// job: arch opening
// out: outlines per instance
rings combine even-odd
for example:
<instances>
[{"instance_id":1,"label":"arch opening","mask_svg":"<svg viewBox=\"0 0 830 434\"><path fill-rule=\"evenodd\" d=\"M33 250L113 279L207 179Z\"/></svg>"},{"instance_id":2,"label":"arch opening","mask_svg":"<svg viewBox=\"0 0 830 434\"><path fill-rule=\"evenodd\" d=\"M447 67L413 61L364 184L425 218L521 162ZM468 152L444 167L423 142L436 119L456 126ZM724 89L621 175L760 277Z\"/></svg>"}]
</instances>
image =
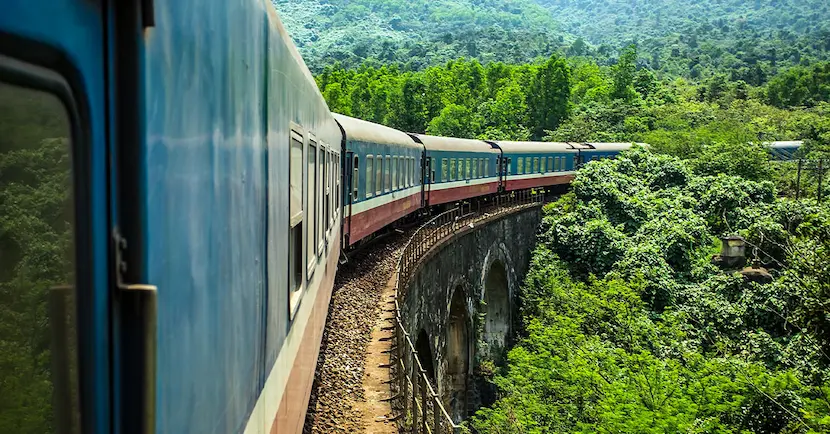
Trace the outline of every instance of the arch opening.
<instances>
[{"instance_id":1,"label":"arch opening","mask_svg":"<svg viewBox=\"0 0 830 434\"><path fill-rule=\"evenodd\" d=\"M434 360L431 349L430 340L425 330L421 329L416 340L415 349L422 366L426 372L428 378L435 384L435 377Z\"/></svg>"},{"instance_id":2,"label":"arch opening","mask_svg":"<svg viewBox=\"0 0 830 434\"><path fill-rule=\"evenodd\" d=\"M466 399L470 352L469 347L469 333L467 321L467 310L462 288L458 286L454 291L449 312L449 323L447 345L448 402L452 417L457 423L466 418L467 412L467 399Z\"/></svg>"},{"instance_id":3,"label":"arch opening","mask_svg":"<svg viewBox=\"0 0 830 434\"><path fill-rule=\"evenodd\" d=\"M511 331L511 310L506 267L502 262L497 260L492 263L485 278L484 298L485 306L484 331L484 340L487 345L487 356L497 364L501 364L504 360L504 351L507 347Z\"/></svg>"}]
</instances>

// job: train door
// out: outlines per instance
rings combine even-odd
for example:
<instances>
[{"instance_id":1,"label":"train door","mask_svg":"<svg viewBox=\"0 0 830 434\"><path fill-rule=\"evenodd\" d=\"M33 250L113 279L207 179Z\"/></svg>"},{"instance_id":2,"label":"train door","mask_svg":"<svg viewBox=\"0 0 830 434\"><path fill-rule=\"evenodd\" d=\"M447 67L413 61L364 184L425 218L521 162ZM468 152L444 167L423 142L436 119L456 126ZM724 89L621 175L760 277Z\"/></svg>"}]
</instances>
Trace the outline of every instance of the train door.
<instances>
[{"instance_id":1,"label":"train door","mask_svg":"<svg viewBox=\"0 0 830 434\"><path fill-rule=\"evenodd\" d=\"M20 433L108 433L114 431L115 416L111 356L116 346L112 337L112 286L110 195L106 73L106 32L104 2L81 0L11 0L3 2L0 25L0 196L3 202L0 223L0 287L4 295L0 300L0 341L3 345L0 380L4 404L0 408L0 417L5 427Z\"/></svg>"},{"instance_id":2,"label":"train door","mask_svg":"<svg viewBox=\"0 0 830 434\"><path fill-rule=\"evenodd\" d=\"M344 185L350 186L345 190L348 191L344 208L343 224L344 240L343 246L348 246L348 239L351 229L352 204L358 200L358 187L360 162L358 156L351 151L347 151L344 161L348 162L347 168L344 172Z\"/></svg>"},{"instance_id":3,"label":"train door","mask_svg":"<svg viewBox=\"0 0 830 434\"><path fill-rule=\"evenodd\" d=\"M422 153L421 176L422 181L421 203L421 207L424 208L429 207L429 198L430 188L432 181L432 173L431 169L432 165L432 158L426 156L426 153Z\"/></svg>"}]
</instances>

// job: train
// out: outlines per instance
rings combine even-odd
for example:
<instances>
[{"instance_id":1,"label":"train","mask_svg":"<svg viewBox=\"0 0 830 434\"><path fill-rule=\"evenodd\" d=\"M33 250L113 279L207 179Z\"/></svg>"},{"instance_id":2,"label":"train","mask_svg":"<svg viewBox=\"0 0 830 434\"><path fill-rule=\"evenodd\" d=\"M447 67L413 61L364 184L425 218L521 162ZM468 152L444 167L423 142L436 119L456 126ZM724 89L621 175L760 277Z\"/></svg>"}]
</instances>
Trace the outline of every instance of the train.
<instances>
[{"instance_id":1,"label":"train","mask_svg":"<svg viewBox=\"0 0 830 434\"><path fill-rule=\"evenodd\" d=\"M580 165L617 155L631 143L558 143L475 140L409 133L331 112L272 4L264 0L205 1L201 0L5 0L0 23L0 147L2 203L15 211L0 218L0 284L3 313L0 340L17 357L0 366L4 397L18 397L0 411L0 428L15 432L104 433L294 433L302 430L334 280L341 258L399 222L452 204L505 192L567 185Z\"/></svg>"}]
</instances>

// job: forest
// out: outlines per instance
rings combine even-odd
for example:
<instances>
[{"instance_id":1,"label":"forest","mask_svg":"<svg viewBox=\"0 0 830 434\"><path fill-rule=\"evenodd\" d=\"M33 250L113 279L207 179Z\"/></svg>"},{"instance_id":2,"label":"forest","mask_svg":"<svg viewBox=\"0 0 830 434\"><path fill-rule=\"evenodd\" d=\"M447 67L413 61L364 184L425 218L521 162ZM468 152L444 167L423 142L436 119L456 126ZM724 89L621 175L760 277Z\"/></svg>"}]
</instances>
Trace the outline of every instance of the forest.
<instances>
[{"instance_id":1,"label":"forest","mask_svg":"<svg viewBox=\"0 0 830 434\"><path fill-rule=\"evenodd\" d=\"M471 424L478 432L503 433L597 432L602 433L814 433L830 431L830 268L830 206L809 199L795 200L779 194L762 145L723 148L686 160L637 148L613 160L590 162L577 173L570 193L546 207L538 244L521 295L521 332L518 343L508 354L508 364L491 378L500 392L493 406L479 410ZM746 239L749 259L771 273L770 281L758 281L712 264L723 235L741 235ZM735 157L747 163L742 171L713 169L734 167Z\"/></svg>"},{"instance_id":2,"label":"forest","mask_svg":"<svg viewBox=\"0 0 830 434\"><path fill-rule=\"evenodd\" d=\"M733 81L742 80L757 87L782 69L828 59L830 48L830 3L822 0L438 0L272 0L293 39L314 73L337 62L349 69L368 63L375 66L396 64L401 70L416 71L462 57L488 62L524 63L559 52L573 56L589 56L602 66L613 65L627 46L635 43L640 51L639 65L648 67L660 76L677 76L696 79L709 77L725 71Z\"/></svg>"},{"instance_id":3,"label":"forest","mask_svg":"<svg viewBox=\"0 0 830 434\"><path fill-rule=\"evenodd\" d=\"M632 45L626 48L616 63L605 67L586 57L569 57L559 54L532 63L512 64L497 62L482 64L476 60L460 59L419 71L403 71L395 66L362 66L353 70L337 65L327 67L315 78L331 110L412 132L474 138L525 140L646 142L659 151L688 158L699 154L708 146L718 143L738 143L804 139L810 149L819 149L830 142L830 63L824 62L784 69L762 86L754 86L721 73L704 80L693 80L680 77L661 79L650 68L638 66L638 48Z\"/></svg>"}]
</instances>

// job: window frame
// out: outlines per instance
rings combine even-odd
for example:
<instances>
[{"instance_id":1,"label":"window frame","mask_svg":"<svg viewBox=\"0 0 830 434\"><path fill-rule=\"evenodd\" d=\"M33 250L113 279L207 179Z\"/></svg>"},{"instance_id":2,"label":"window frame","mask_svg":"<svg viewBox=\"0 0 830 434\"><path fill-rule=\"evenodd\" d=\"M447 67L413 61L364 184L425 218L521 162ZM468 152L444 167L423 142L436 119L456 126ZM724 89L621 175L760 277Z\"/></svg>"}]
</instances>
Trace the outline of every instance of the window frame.
<instances>
[{"instance_id":1,"label":"window frame","mask_svg":"<svg viewBox=\"0 0 830 434\"><path fill-rule=\"evenodd\" d=\"M385 159L383 177L383 193L389 193L391 190L391 162L392 160L390 155L385 155Z\"/></svg>"},{"instance_id":2,"label":"window frame","mask_svg":"<svg viewBox=\"0 0 830 434\"><path fill-rule=\"evenodd\" d=\"M290 153L295 141L299 142L301 151L299 172L300 180L300 212L290 217L289 223L288 246L289 259L288 264L288 296L289 320L293 320L298 310L300 303L307 288L306 282L308 273L306 248L307 224L306 220L307 208L307 183L306 178L307 162L307 139L305 131L300 125L292 122L289 131L289 189L292 175L291 168ZM292 245L292 237L295 238L296 245Z\"/></svg>"},{"instance_id":3,"label":"window frame","mask_svg":"<svg viewBox=\"0 0 830 434\"><path fill-rule=\"evenodd\" d=\"M311 280L315 270L317 262L317 256L316 241L318 236L317 213L317 205L318 201L317 197L319 173L318 175L319 160L319 145L312 133L308 133L306 137L306 188L307 192L305 196L308 219L308 223L305 236L306 240L305 244L306 278L309 282ZM310 160L312 156L312 147L314 158L313 164ZM309 183L313 180L314 183L313 188ZM309 172L313 166L314 173Z\"/></svg>"},{"instance_id":4,"label":"window frame","mask_svg":"<svg viewBox=\"0 0 830 434\"><path fill-rule=\"evenodd\" d=\"M97 177L93 175L92 151L100 146L108 147L108 142L96 143L92 129L90 103L75 70L68 64L42 66L11 52L11 48L23 50L14 38L10 47L0 49L0 81L8 85L51 95L62 104L69 129L68 133L71 189L73 224L72 243L75 307L77 324L73 335L74 343L77 347L74 363L77 371L72 375L80 388L77 397L77 408L71 408L80 415L79 424L80 433L92 429L92 404L89 398L100 398L96 391L89 391L89 396L80 396L83 386L99 374L80 369L85 360L95 359L101 350L90 337L90 332L103 324L97 319L95 302L97 298L110 296L104 294L110 287L101 288L95 281L94 275L101 271L93 259L99 254L109 255L109 251L99 252L100 243L92 239L96 229L90 216L97 201L93 197L93 183ZM38 43L33 43L39 54L47 53L56 58L64 58L50 46ZM50 360L49 374L54 388L58 373L53 369L55 358ZM60 423L60 418L54 405L50 415L56 423ZM0 41L5 42L10 40L0 34ZM50 397L50 402L54 402L56 389ZM111 380L107 379L107 387L113 386ZM30 41L25 41L25 46L29 47Z\"/></svg>"},{"instance_id":5,"label":"window frame","mask_svg":"<svg viewBox=\"0 0 830 434\"><path fill-rule=\"evenodd\" d=\"M375 171L374 162L374 156L371 154L367 154L365 157L366 174L364 184L365 182L365 197L366 199L370 198L374 196L374 169Z\"/></svg>"}]
</instances>

